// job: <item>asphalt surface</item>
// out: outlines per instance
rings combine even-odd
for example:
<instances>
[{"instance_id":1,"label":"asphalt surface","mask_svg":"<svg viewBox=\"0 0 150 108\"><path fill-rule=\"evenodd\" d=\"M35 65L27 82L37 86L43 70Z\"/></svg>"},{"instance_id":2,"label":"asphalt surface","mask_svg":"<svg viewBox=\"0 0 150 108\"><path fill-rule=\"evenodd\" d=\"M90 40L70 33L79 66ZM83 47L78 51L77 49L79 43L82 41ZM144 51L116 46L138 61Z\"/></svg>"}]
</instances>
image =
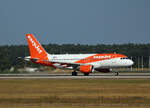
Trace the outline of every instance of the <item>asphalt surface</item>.
<instances>
[{"instance_id":1,"label":"asphalt surface","mask_svg":"<svg viewBox=\"0 0 150 108\"><path fill-rule=\"evenodd\" d=\"M89 76L85 76L82 74L77 75L79 76L71 76L71 74L0 74L0 79L14 79L12 78L17 79L81 79L96 78L107 78L105 79L109 78L107 79L115 78L113 79L126 78L150 78L150 73L120 73L119 76L115 76L113 73L109 73L101 74L103 73L100 73L96 74L90 74Z\"/></svg>"}]
</instances>

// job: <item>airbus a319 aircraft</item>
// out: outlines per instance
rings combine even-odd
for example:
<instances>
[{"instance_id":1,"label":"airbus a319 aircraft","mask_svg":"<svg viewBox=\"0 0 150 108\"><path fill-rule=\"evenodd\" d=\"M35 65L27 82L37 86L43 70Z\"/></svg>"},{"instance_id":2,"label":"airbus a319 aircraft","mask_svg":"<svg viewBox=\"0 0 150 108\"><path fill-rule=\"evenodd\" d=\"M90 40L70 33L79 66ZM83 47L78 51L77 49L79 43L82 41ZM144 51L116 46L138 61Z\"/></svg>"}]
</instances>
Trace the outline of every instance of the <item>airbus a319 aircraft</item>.
<instances>
[{"instance_id":1,"label":"airbus a319 aircraft","mask_svg":"<svg viewBox=\"0 0 150 108\"><path fill-rule=\"evenodd\" d=\"M125 55L112 53L113 54L48 54L40 44L35 38L33 35L34 34L26 34L26 37L28 42L30 53L31 56L25 57L25 59L29 59L30 60L34 63L40 64L42 65L49 66L57 68L69 69L73 70L72 75L72 76L76 76L78 75L78 71L82 72L85 76L87 76L91 73L95 71L95 70L101 72L111 72L109 71L113 68L120 67L124 67L131 66L134 64L133 61L126 56ZM115 75L119 75L117 71Z\"/></svg>"}]
</instances>

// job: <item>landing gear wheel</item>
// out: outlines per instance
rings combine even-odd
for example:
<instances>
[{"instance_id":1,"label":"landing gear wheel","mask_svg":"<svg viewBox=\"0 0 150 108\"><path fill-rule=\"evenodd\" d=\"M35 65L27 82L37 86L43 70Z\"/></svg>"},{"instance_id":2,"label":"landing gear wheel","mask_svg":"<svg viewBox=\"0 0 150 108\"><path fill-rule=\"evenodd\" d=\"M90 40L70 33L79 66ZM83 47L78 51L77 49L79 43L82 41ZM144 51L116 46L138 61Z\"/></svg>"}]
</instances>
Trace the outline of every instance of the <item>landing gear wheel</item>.
<instances>
[{"instance_id":1,"label":"landing gear wheel","mask_svg":"<svg viewBox=\"0 0 150 108\"><path fill-rule=\"evenodd\" d=\"M84 73L84 76L89 76L89 73Z\"/></svg>"},{"instance_id":2,"label":"landing gear wheel","mask_svg":"<svg viewBox=\"0 0 150 108\"><path fill-rule=\"evenodd\" d=\"M119 76L119 72L115 72L115 76Z\"/></svg>"},{"instance_id":3,"label":"landing gear wheel","mask_svg":"<svg viewBox=\"0 0 150 108\"><path fill-rule=\"evenodd\" d=\"M72 76L77 76L78 74L75 70L73 73L72 71Z\"/></svg>"}]
</instances>

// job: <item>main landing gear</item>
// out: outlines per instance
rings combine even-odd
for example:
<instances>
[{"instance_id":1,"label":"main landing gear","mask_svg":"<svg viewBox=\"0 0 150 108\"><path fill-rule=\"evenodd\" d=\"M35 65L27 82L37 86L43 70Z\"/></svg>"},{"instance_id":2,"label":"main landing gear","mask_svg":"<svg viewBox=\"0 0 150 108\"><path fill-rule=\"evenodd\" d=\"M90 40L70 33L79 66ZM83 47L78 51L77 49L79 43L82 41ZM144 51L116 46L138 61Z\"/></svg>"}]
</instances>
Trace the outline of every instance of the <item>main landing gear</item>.
<instances>
[{"instance_id":1,"label":"main landing gear","mask_svg":"<svg viewBox=\"0 0 150 108\"><path fill-rule=\"evenodd\" d=\"M72 72L72 76L77 76L78 74L75 70Z\"/></svg>"},{"instance_id":2,"label":"main landing gear","mask_svg":"<svg viewBox=\"0 0 150 108\"><path fill-rule=\"evenodd\" d=\"M72 72L72 76L77 76L78 74L75 70ZM84 76L89 76L89 73L84 73Z\"/></svg>"},{"instance_id":3,"label":"main landing gear","mask_svg":"<svg viewBox=\"0 0 150 108\"><path fill-rule=\"evenodd\" d=\"M84 76L89 76L89 73L84 73Z\"/></svg>"}]
</instances>

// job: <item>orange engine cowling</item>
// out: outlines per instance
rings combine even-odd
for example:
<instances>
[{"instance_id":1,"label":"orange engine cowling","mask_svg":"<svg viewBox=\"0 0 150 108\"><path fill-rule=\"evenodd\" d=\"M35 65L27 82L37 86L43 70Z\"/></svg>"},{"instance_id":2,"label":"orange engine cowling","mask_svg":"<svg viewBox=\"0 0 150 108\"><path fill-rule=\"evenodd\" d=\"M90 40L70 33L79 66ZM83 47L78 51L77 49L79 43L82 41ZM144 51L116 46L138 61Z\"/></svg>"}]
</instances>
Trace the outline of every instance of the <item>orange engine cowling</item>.
<instances>
[{"instance_id":1,"label":"orange engine cowling","mask_svg":"<svg viewBox=\"0 0 150 108\"><path fill-rule=\"evenodd\" d=\"M94 71L94 67L91 65L81 65L79 69L81 73L82 72L85 73L90 73Z\"/></svg>"}]
</instances>

